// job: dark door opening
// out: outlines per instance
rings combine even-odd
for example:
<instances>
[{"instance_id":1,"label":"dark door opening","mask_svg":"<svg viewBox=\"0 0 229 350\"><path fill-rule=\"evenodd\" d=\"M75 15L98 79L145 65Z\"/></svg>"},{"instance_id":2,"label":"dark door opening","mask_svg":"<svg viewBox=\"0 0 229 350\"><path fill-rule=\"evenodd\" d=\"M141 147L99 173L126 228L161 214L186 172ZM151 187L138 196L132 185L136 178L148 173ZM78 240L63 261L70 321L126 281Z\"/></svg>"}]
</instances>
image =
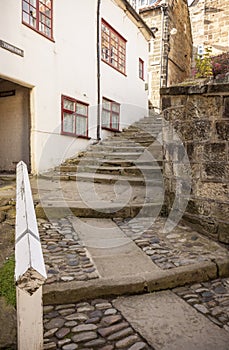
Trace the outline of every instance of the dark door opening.
<instances>
[{"instance_id":1,"label":"dark door opening","mask_svg":"<svg viewBox=\"0 0 229 350\"><path fill-rule=\"evenodd\" d=\"M27 165L30 172L30 98L30 89L3 79L0 79L0 173L14 173L16 169L16 164L22 159Z\"/></svg>"}]
</instances>

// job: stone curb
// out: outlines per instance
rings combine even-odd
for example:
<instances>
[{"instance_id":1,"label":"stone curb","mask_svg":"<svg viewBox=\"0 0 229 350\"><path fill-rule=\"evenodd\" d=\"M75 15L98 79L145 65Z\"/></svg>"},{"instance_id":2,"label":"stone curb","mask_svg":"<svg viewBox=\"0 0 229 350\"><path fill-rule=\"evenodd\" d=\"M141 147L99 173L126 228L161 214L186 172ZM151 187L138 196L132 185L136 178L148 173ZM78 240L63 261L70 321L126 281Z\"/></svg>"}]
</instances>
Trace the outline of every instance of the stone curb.
<instances>
[{"instance_id":1,"label":"stone curb","mask_svg":"<svg viewBox=\"0 0 229 350\"><path fill-rule=\"evenodd\" d=\"M64 206L44 207L40 204L37 205L35 210L37 218L44 219L57 218L61 218L67 215L71 212L74 216L78 217L91 218L91 217L96 218L108 218L112 219L116 217L129 218L127 217L133 218L138 214L141 216L147 216L147 213L151 218L154 209L158 214L158 211L161 207L161 203L147 204L145 203L122 207L123 206L116 206L109 208L100 208L101 211L88 207L84 207L80 206L81 202L78 207ZM142 214L138 213L142 210Z\"/></svg>"},{"instance_id":2,"label":"stone curb","mask_svg":"<svg viewBox=\"0 0 229 350\"><path fill-rule=\"evenodd\" d=\"M100 278L92 280L79 282L80 281L61 283L57 283L48 285L44 285L43 292L43 301L44 305L64 304L71 303L87 299L109 296L117 296L143 293L175 288L190 283L202 282L218 278L220 275L229 276L229 269L226 268L229 266L229 261L226 259L221 260L214 262L211 261L198 263L186 266L179 267L168 270L158 270L153 273L147 273L143 275L127 276L115 280L111 278Z\"/></svg>"}]
</instances>

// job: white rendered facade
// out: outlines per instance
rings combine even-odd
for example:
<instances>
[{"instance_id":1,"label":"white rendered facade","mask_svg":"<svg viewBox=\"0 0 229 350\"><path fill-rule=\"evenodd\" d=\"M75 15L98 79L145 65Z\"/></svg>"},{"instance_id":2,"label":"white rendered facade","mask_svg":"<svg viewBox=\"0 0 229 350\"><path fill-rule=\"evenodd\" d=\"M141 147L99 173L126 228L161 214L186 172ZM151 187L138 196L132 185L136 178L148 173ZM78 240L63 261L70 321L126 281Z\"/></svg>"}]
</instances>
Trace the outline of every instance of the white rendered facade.
<instances>
[{"instance_id":1,"label":"white rendered facade","mask_svg":"<svg viewBox=\"0 0 229 350\"><path fill-rule=\"evenodd\" d=\"M59 164L65 159L73 156L85 148L98 137L98 62L100 69L100 104L104 97L120 104L120 130L136 120L147 114L148 105L147 92L145 88L147 80L148 42L150 35L150 30L137 15L130 13L126 7L126 1L101 0L100 9L99 27L101 32L101 21L104 20L126 40L125 67L125 75L101 59L101 48L97 51L97 1L87 0L82 1L70 0L63 1L59 0L53 1L53 40L49 39L22 23L22 0L0 0L1 9L0 20L1 45L0 50L0 147L1 151L0 162L0 171L7 170L13 170L21 155L25 153L33 173L42 172ZM61 103L63 95L81 102L88 106L88 125L87 138L64 135L62 131L62 107ZM144 62L144 79L139 79L139 58ZM105 137L112 132L99 128L100 138ZM22 49L23 55L18 54L16 48ZM22 122L15 126L16 120L21 118ZM13 154L7 151L11 148L16 150ZM24 144L20 145L20 139L24 140ZM98 52L100 57L98 61ZM23 153L20 148L24 149Z\"/></svg>"}]
</instances>

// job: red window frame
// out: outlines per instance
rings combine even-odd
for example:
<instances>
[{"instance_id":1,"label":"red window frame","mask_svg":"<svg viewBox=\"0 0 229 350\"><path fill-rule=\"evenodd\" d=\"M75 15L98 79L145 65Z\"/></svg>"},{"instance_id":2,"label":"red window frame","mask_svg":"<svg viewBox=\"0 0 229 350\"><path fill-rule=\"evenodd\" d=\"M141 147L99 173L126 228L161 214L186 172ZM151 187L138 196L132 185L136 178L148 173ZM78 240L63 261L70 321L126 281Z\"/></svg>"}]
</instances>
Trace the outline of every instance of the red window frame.
<instances>
[{"instance_id":1,"label":"red window frame","mask_svg":"<svg viewBox=\"0 0 229 350\"><path fill-rule=\"evenodd\" d=\"M107 98L103 97L102 102L102 129L104 129L114 131L119 131L120 119L120 104ZM103 120L104 113L108 113L109 115L109 125L105 124ZM113 123L113 119L112 116L116 116L118 119L118 127L114 127ZM107 102L110 106L110 108L105 107Z\"/></svg>"},{"instance_id":2,"label":"red window frame","mask_svg":"<svg viewBox=\"0 0 229 350\"><path fill-rule=\"evenodd\" d=\"M125 75L126 75L126 44L127 40L125 39L113 28L103 19L102 18L101 27L101 53L102 61L106 63L121 73Z\"/></svg>"},{"instance_id":3,"label":"red window frame","mask_svg":"<svg viewBox=\"0 0 229 350\"><path fill-rule=\"evenodd\" d=\"M22 0L22 23L34 30L40 34L53 41L53 0Z\"/></svg>"},{"instance_id":4,"label":"red window frame","mask_svg":"<svg viewBox=\"0 0 229 350\"><path fill-rule=\"evenodd\" d=\"M143 80L144 80L144 62L140 57L139 59L139 78Z\"/></svg>"},{"instance_id":5,"label":"red window frame","mask_svg":"<svg viewBox=\"0 0 229 350\"><path fill-rule=\"evenodd\" d=\"M61 133L62 135L66 135L83 138L88 138L88 108L89 104L86 103L75 99L65 95L61 95ZM75 131L71 132L64 130L64 122L65 114L72 117L73 118L74 130ZM77 117L84 118L86 119L86 128L85 133L81 134L83 133L78 132L77 127ZM80 106L80 105L86 107L86 114L84 114L77 112L77 107ZM66 100L73 104L74 108L75 109L70 109L65 107L64 104L65 100Z\"/></svg>"}]
</instances>

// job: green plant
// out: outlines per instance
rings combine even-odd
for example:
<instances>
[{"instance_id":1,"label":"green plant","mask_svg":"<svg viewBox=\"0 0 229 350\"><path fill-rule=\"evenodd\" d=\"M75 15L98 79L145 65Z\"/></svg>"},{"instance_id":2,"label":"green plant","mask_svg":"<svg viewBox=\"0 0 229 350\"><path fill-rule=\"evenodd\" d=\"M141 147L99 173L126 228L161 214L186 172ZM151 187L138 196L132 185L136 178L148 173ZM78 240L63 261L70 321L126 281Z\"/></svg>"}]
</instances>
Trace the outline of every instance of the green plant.
<instances>
[{"instance_id":1,"label":"green plant","mask_svg":"<svg viewBox=\"0 0 229 350\"><path fill-rule=\"evenodd\" d=\"M198 78L205 78L209 77L213 75L212 68L212 64L210 55L212 51L211 48L206 48L205 51L206 52L202 55L200 55L195 59L196 63L196 67L197 71L195 77Z\"/></svg>"},{"instance_id":2,"label":"green plant","mask_svg":"<svg viewBox=\"0 0 229 350\"><path fill-rule=\"evenodd\" d=\"M14 278L15 262L15 261L14 257L10 257L0 269L0 296L2 296L6 298L7 303L13 305L15 308L16 304L16 290Z\"/></svg>"}]
</instances>

